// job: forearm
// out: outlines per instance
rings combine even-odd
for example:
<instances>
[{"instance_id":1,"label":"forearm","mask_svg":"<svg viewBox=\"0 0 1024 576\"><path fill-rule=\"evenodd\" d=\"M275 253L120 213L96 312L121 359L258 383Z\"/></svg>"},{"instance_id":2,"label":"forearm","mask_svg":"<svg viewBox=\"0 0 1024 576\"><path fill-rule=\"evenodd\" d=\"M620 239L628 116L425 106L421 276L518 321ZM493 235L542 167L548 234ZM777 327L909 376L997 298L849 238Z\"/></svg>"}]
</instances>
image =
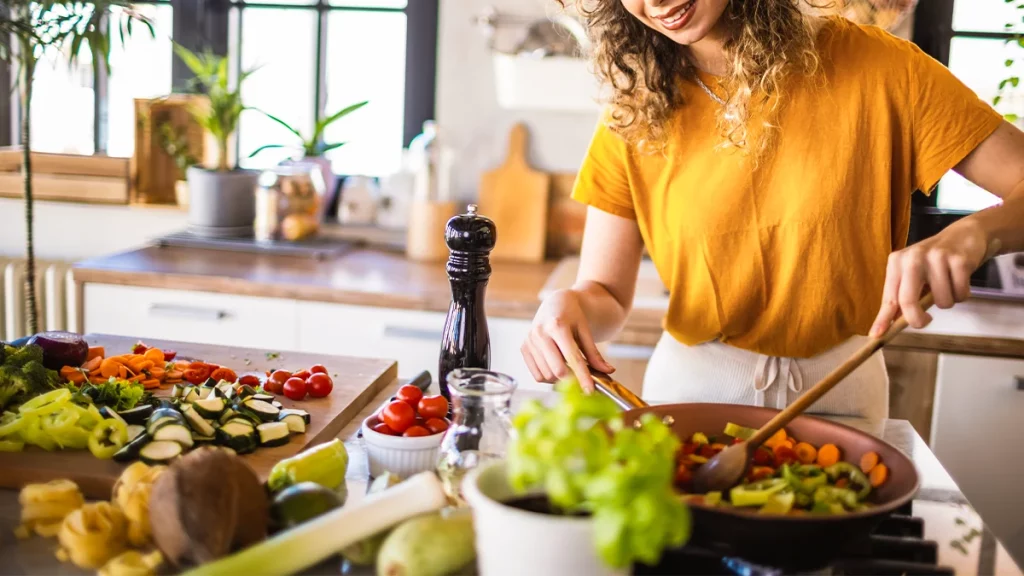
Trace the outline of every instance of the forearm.
<instances>
[{"instance_id":1,"label":"forearm","mask_svg":"<svg viewBox=\"0 0 1024 576\"><path fill-rule=\"evenodd\" d=\"M579 281L571 289L578 295L580 304L587 319L592 335L597 342L607 341L616 336L626 322L631 306L629 301L624 302L614 296L610 290L598 282L590 281Z\"/></svg>"},{"instance_id":2,"label":"forearm","mask_svg":"<svg viewBox=\"0 0 1024 576\"><path fill-rule=\"evenodd\" d=\"M984 232L989 244L997 240L1000 245L999 253L1024 252L1024 182L1020 182L1001 204L975 213L962 219L951 226L975 226Z\"/></svg>"}]
</instances>

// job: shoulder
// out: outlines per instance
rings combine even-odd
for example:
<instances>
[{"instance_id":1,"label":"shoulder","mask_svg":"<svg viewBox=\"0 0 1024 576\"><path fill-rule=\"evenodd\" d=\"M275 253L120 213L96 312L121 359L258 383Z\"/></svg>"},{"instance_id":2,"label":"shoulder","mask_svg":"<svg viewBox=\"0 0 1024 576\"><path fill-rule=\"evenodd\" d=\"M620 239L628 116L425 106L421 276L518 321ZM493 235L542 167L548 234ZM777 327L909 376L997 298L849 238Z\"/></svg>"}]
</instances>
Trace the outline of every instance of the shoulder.
<instances>
[{"instance_id":1,"label":"shoulder","mask_svg":"<svg viewBox=\"0 0 1024 576\"><path fill-rule=\"evenodd\" d=\"M823 55L838 59L849 58L865 59L874 57L881 58L912 58L924 53L913 42L896 36L879 26L858 24L840 16L822 17L819 35L819 47Z\"/></svg>"}]
</instances>

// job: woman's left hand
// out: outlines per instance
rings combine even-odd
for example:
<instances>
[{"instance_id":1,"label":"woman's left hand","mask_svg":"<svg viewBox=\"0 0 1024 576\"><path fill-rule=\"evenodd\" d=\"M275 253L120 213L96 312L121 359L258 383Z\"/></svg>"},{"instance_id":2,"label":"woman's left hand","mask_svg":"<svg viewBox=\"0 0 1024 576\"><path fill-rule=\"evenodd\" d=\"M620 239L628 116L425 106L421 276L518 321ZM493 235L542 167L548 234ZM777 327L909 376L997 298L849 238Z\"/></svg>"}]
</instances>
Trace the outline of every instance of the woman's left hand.
<instances>
[{"instance_id":1,"label":"woman's left hand","mask_svg":"<svg viewBox=\"0 0 1024 576\"><path fill-rule=\"evenodd\" d=\"M970 295L970 276L984 262L988 244L987 233L973 222L966 218L950 226L935 236L891 254L888 263L881 307L869 335L875 337L881 337L901 312L911 327L919 329L924 327L932 320L919 303L926 285L934 296L936 306L941 309L951 308L954 304L966 300Z\"/></svg>"}]
</instances>

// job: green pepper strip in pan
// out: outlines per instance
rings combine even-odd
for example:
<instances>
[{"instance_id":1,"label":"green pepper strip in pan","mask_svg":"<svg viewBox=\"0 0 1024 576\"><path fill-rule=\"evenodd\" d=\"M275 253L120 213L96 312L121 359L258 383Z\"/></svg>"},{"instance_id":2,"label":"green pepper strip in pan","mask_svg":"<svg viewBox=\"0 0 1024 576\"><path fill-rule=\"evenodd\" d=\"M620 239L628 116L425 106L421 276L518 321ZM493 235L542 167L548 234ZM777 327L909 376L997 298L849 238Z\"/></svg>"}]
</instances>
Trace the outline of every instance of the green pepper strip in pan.
<instances>
[{"instance_id":1,"label":"green pepper strip in pan","mask_svg":"<svg viewBox=\"0 0 1024 576\"><path fill-rule=\"evenodd\" d=\"M871 491L871 485L869 480L865 474L856 466L848 462L839 462L826 468L825 472L832 481L844 476L848 477L850 484L857 489L857 498L860 500L867 498Z\"/></svg>"},{"instance_id":2,"label":"green pepper strip in pan","mask_svg":"<svg viewBox=\"0 0 1024 576\"><path fill-rule=\"evenodd\" d=\"M837 503L849 509L855 508L858 503L857 493L847 488L840 488L832 486L822 486L817 488L813 496L815 504L822 503Z\"/></svg>"},{"instance_id":3,"label":"green pepper strip in pan","mask_svg":"<svg viewBox=\"0 0 1024 576\"><path fill-rule=\"evenodd\" d=\"M781 468L782 477L787 480L792 488L798 492L809 495L813 494L817 487L826 485L828 478L823 470L819 467L811 465L801 466L791 466L787 464Z\"/></svg>"},{"instance_id":4,"label":"green pepper strip in pan","mask_svg":"<svg viewBox=\"0 0 1024 576\"><path fill-rule=\"evenodd\" d=\"M730 501L735 506L761 506L767 503L770 496L784 489L789 485L788 481L783 478L771 478L734 487L730 492Z\"/></svg>"},{"instance_id":5,"label":"green pepper strip in pan","mask_svg":"<svg viewBox=\"0 0 1024 576\"><path fill-rule=\"evenodd\" d=\"M793 508L795 501L795 493L791 490L787 488L783 490L771 495L765 505L760 508L759 513L768 514L776 514L783 515L789 513Z\"/></svg>"}]
</instances>

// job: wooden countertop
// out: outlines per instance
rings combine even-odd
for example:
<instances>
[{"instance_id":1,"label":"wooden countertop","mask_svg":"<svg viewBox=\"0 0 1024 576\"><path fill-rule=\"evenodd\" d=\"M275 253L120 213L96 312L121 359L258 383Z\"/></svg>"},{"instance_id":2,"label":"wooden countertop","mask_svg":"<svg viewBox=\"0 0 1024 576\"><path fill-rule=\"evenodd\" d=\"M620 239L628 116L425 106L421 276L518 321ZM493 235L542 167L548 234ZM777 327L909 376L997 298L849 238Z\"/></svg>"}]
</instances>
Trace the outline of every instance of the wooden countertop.
<instances>
[{"instance_id":1,"label":"wooden countertop","mask_svg":"<svg viewBox=\"0 0 1024 576\"><path fill-rule=\"evenodd\" d=\"M451 295L444 262L425 263L410 261L401 254L369 249L357 249L328 260L170 247L149 247L76 263L73 269L75 281L212 292L442 312L448 309ZM531 319L536 312L542 292L571 284L576 274L573 259L537 264L494 263L486 298L488 317ZM890 345L907 349L1024 359L1024 339L912 332L902 334ZM652 347L661 335L663 310L657 303L660 280L642 275L638 287L638 301L616 343ZM650 302L641 301L642 294L651 293ZM1003 305L1021 306L1020 302Z\"/></svg>"}]
</instances>

